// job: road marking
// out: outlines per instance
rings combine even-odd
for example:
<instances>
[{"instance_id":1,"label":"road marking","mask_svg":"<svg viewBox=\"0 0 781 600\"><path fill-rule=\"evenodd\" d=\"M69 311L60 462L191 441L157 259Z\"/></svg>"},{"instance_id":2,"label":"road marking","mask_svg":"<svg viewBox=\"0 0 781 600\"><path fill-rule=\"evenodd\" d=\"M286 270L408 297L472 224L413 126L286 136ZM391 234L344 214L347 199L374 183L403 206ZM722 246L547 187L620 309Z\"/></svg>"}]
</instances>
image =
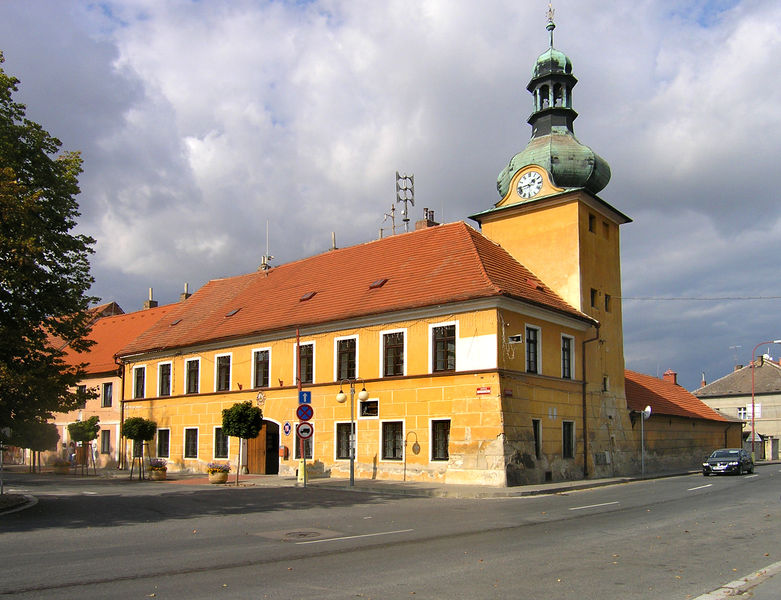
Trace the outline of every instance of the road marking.
<instances>
[{"instance_id":1,"label":"road marking","mask_svg":"<svg viewBox=\"0 0 781 600\"><path fill-rule=\"evenodd\" d=\"M570 511L601 507L610 505L619 504L618 500L613 502L609 502L598 504L584 506L569 508Z\"/></svg>"},{"instance_id":2,"label":"road marking","mask_svg":"<svg viewBox=\"0 0 781 600\"><path fill-rule=\"evenodd\" d=\"M404 530L400 530L367 534L340 537L306 541L296 542L297 545L306 544L310 544L336 541L360 538L388 535L409 532L414 531L414 529L406 529Z\"/></svg>"},{"instance_id":3,"label":"road marking","mask_svg":"<svg viewBox=\"0 0 781 600\"><path fill-rule=\"evenodd\" d=\"M686 491L693 491L701 489L704 489L712 486L714 484L706 484L701 486L690 488Z\"/></svg>"},{"instance_id":4,"label":"road marking","mask_svg":"<svg viewBox=\"0 0 781 600\"><path fill-rule=\"evenodd\" d=\"M758 474L751 474L744 477L745 479L758 477Z\"/></svg>"}]
</instances>

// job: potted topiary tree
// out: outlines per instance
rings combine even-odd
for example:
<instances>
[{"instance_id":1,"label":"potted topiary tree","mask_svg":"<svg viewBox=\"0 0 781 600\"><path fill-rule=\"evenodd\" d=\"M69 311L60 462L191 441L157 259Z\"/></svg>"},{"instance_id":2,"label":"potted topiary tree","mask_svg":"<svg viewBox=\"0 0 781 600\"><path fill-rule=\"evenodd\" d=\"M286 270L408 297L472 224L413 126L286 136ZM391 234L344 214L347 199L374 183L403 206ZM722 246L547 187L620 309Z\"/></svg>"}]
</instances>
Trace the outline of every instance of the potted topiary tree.
<instances>
[{"instance_id":1,"label":"potted topiary tree","mask_svg":"<svg viewBox=\"0 0 781 600\"><path fill-rule=\"evenodd\" d=\"M222 414L222 423L223 433L228 436L237 437L241 439L252 439L256 438L261 430L263 423L263 417L261 409L253 404L250 400L242 403L237 403L228 409L223 409ZM242 460L242 443L240 442L237 462L236 479L236 483L238 486Z\"/></svg>"},{"instance_id":2,"label":"potted topiary tree","mask_svg":"<svg viewBox=\"0 0 781 600\"><path fill-rule=\"evenodd\" d=\"M92 416L89 419L68 424L68 430L70 438L81 445L81 452L77 454L82 470L83 475L85 464L88 472L88 461L91 456L91 452L89 450L89 446L93 440L97 438L100 429L98 416ZM93 462L93 469L96 474L96 469Z\"/></svg>"},{"instance_id":3,"label":"potted topiary tree","mask_svg":"<svg viewBox=\"0 0 781 600\"><path fill-rule=\"evenodd\" d=\"M141 446L140 453L139 480L144 479L143 468L143 443L148 442L153 439L157 430L157 426L156 422L139 417L132 417L125 420L122 425L121 435L135 442L140 442ZM130 477L133 478L133 466L131 466L131 472Z\"/></svg>"}]
</instances>

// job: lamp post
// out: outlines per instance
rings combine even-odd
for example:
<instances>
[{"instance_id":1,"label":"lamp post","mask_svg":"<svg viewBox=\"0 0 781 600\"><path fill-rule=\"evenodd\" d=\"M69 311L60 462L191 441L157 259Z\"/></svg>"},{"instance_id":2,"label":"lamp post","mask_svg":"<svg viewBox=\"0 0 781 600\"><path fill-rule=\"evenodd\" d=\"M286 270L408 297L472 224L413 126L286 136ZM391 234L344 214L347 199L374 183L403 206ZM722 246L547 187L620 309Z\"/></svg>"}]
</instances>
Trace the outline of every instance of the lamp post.
<instances>
[{"instance_id":1,"label":"lamp post","mask_svg":"<svg viewBox=\"0 0 781 600\"><path fill-rule=\"evenodd\" d=\"M644 422L650 417L652 410L651 406L649 404L641 413L641 478L644 479L645 477L645 464L644 457L645 453L644 448Z\"/></svg>"},{"instance_id":2,"label":"lamp post","mask_svg":"<svg viewBox=\"0 0 781 600\"><path fill-rule=\"evenodd\" d=\"M358 398L362 401L368 399L369 394L365 388L365 384L364 380L360 378L352 379L341 379L339 383L340 389L336 397L337 402L344 403L347 397L342 388L344 383L349 383L350 389L350 424L349 447L350 475L349 484L352 488L354 485L354 472L355 450L355 430L354 407L355 385L359 379L363 385L361 390L358 394Z\"/></svg>"},{"instance_id":3,"label":"lamp post","mask_svg":"<svg viewBox=\"0 0 781 600\"><path fill-rule=\"evenodd\" d=\"M757 349L762 345L781 344L781 339L766 341L758 344L752 349L751 377L751 399L752 404L751 427L751 437L752 459L753 461L755 458L755 373L755 354Z\"/></svg>"}]
</instances>

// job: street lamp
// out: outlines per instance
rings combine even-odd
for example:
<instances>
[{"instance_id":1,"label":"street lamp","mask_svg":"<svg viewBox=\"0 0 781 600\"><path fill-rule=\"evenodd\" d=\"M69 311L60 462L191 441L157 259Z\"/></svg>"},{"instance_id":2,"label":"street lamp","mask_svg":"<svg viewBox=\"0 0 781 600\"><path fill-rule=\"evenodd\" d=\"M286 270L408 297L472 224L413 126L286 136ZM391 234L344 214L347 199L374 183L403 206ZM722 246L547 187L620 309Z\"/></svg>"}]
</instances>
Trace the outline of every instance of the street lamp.
<instances>
[{"instance_id":1,"label":"street lamp","mask_svg":"<svg viewBox=\"0 0 781 600\"><path fill-rule=\"evenodd\" d=\"M355 384L359 379L363 385L361 390L358 394L359 400L363 401L369 398L369 394L365 388L365 384L364 380L360 378L352 379L344 379L339 382L340 389L336 397L337 402L342 403L346 401L347 397L342 388L344 383L349 383L350 387L350 423L351 425L349 439L349 449L350 475L349 486L354 487L354 472L355 450L355 431L354 408Z\"/></svg>"},{"instance_id":2,"label":"street lamp","mask_svg":"<svg viewBox=\"0 0 781 600\"><path fill-rule=\"evenodd\" d=\"M757 348L763 345L776 344L781 344L781 339L766 341L758 344L752 349L751 377L751 391L752 405L751 428L751 437L752 459L755 459L755 374L754 376L755 368L755 355Z\"/></svg>"}]
</instances>

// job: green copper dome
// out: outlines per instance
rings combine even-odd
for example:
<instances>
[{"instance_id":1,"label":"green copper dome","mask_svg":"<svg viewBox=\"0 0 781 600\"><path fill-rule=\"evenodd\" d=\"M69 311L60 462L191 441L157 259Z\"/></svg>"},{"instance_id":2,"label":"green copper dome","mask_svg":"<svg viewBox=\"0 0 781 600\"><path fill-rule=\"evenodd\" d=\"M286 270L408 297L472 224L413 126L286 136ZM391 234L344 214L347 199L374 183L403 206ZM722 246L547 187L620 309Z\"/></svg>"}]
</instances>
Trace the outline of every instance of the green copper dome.
<instances>
[{"instance_id":1,"label":"green copper dome","mask_svg":"<svg viewBox=\"0 0 781 600\"><path fill-rule=\"evenodd\" d=\"M553 47L553 31L555 27L550 9L547 29L550 33L550 47L536 60L527 90L533 95L533 111L527 122L532 126L532 137L525 149L515 155L497 177L497 189L502 199L507 195L512 178L520 169L533 164L545 168L556 186L563 188L583 188L595 194L603 189L610 180L611 173L608 163L587 146L580 143L575 136L573 124L578 115L572 106L572 91L577 82L572 72L572 63L566 55Z\"/></svg>"},{"instance_id":2,"label":"green copper dome","mask_svg":"<svg viewBox=\"0 0 781 600\"><path fill-rule=\"evenodd\" d=\"M569 58L562 52L551 47L548 50L538 57L533 70L533 79L542 76L548 75L552 73L566 73L568 74L572 72L572 64Z\"/></svg>"}]
</instances>

